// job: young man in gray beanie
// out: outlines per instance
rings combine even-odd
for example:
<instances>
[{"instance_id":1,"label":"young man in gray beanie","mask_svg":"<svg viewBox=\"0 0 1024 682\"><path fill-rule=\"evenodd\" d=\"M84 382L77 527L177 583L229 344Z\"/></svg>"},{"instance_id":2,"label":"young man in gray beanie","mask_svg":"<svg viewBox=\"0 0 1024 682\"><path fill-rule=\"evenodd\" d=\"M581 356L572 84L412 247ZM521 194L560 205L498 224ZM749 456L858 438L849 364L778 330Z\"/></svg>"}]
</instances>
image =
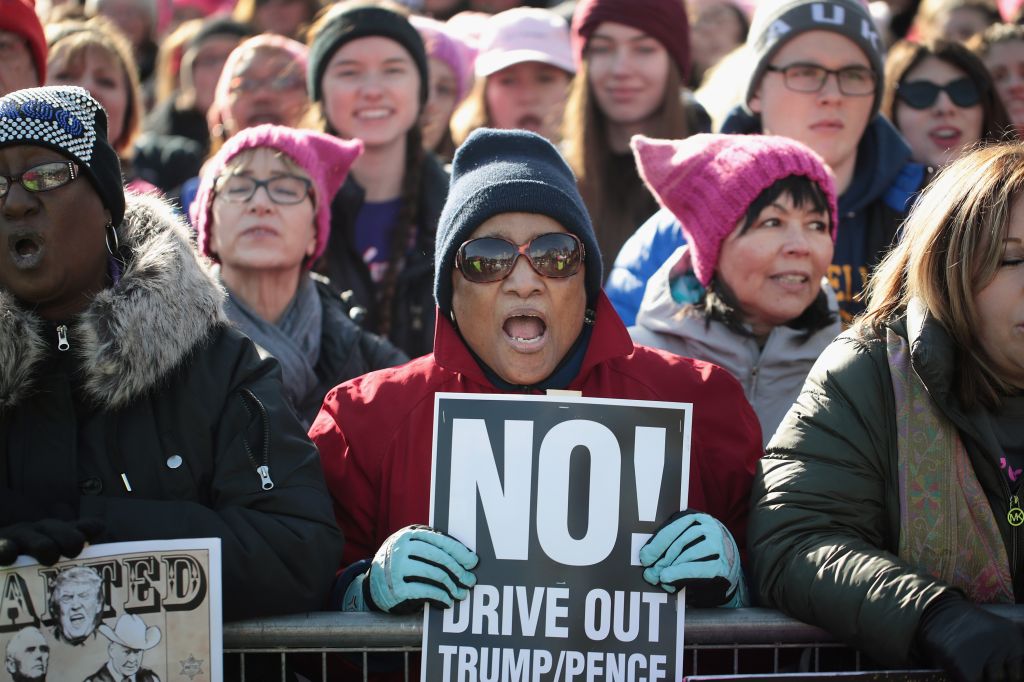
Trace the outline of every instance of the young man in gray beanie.
<instances>
[{"instance_id":1,"label":"young man in gray beanie","mask_svg":"<svg viewBox=\"0 0 1024 682\"><path fill-rule=\"evenodd\" d=\"M863 306L854 298L862 289L870 269L890 247L912 196L925 181L925 168L910 161L910 149L898 132L878 111L883 84L884 60L882 40L865 6L857 0L765 0L759 3L748 34L747 47L753 55L753 67L743 102L725 120L721 132L739 134L775 134L801 141L821 155L835 175L839 201L839 230L832 264L828 275L839 301L843 322L848 324ZM678 224L660 212L637 231L618 256L608 283L609 296L627 322L635 316L647 279L683 240Z\"/></svg>"},{"instance_id":2,"label":"young man in gray beanie","mask_svg":"<svg viewBox=\"0 0 1024 682\"><path fill-rule=\"evenodd\" d=\"M743 547L751 472L761 453L758 423L737 382L720 368L634 344L601 289L601 260L591 223L570 169L554 147L541 136L523 131L476 130L455 154L449 195L438 226L434 286L437 314L433 353L396 368L372 373L346 383L329 394L309 433L319 448L347 546L333 601L336 609L408 613L421 609L426 601L445 608L467 596L477 557L460 542L428 528L435 392L540 394L549 389L568 389L593 397L690 402L695 403L689 500L688 521L673 517L652 537L651 548L676 539L681 527L700 523L726 532L706 532L708 554L738 557L733 538ZM692 605L739 606L746 600L739 558L724 563L718 578L687 583ZM431 545L432 563L416 560L406 549ZM678 558L669 561L683 576L694 566ZM669 590L670 579L644 578Z\"/></svg>"}]
</instances>

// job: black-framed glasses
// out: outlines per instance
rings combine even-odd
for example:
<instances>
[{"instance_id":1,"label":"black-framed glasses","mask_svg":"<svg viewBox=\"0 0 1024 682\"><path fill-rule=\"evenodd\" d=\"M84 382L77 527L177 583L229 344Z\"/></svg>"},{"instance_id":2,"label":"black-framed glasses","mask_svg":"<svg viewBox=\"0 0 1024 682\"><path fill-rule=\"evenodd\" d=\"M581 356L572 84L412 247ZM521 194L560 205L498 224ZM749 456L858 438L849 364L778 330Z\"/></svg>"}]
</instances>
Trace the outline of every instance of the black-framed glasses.
<instances>
[{"instance_id":1,"label":"black-framed glasses","mask_svg":"<svg viewBox=\"0 0 1024 682\"><path fill-rule=\"evenodd\" d=\"M60 161L41 164L28 169L17 175L0 175L0 199L6 198L15 181L29 192L37 193L49 191L66 185L79 177L78 166L72 161Z\"/></svg>"},{"instance_id":2,"label":"black-framed glasses","mask_svg":"<svg viewBox=\"0 0 1024 682\"><path fill-rule=\"evenodd\" d=\"M817 93L823 88L829 75L836 75L839 91L845 96L863 96L875 94L877 76L871 68L863 66L849 66L833 70L814 63L795 63L782 67L769 65L766 70L783 74L785 86L792 91L807 93Z\"/></svg>"},{"instance_id":3,"label":"black-framed glasses","mask_svg":"<svg viewBox=\"0 0 1024 682\"><path fill-rule=\"evenodd\" d=\"M963 77L943 85L927 80L920 80L908 81L898 85L896 91L897 97L914 109L927 109L935 104L940 93L944 91L952 102L958 107L966 108L978 105L981 99L981 94L974 82L969 77Z\"/></svg>"},{"instance_id":4,"label":"black-framed glasses","mask_svg":"<svg viewBox=\"0 0 1024 682\"><path fill-rule=\"evenodd\" d=\"M485 283L503 280L511 274L520 255L525 256L535 271L544 277L565 278L577 273L585 256L584 244L573 234L556 232L543 234L520 246L499 237L484 237L468 240L461 245L456 254L455 265L467 280L476 283Z\"/></svg>"},{"instance_id":5,"label":"black-framed glasses","mask_svg":"<svg viewBox=\"0 0 1024 682\"><path fill-rule=\"evenodd\" d=\"M281 205L292 205L300 203L307 197L312 197L312 182L306 178L292 175L284 175L276 176L266 180L258 180L248 175L227 175L220 178L217 187L217 195L226 201L233 203L242 203L250 201L260 187L264 187L269 197L273 203Z\"/></svg>"}]
</instances>

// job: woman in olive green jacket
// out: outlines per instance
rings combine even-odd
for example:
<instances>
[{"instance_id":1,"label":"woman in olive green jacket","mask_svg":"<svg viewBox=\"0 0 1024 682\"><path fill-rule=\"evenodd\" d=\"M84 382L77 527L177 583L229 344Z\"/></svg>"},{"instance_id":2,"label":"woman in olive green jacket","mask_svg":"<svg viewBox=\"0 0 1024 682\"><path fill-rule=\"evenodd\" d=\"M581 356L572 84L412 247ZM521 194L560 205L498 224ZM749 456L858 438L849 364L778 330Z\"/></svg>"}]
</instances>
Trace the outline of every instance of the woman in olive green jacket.
<instances>
[{"instance_id":1,"label":"woman in olive green jacket","mask_svg":"<svg viewBox=\"0 0 1024 682\"><path fill-rule=\"evenodd\" d=\"M883 664L941 666L959 680L1024 678L1024 636L1018 626L977 606L981 603L1014 603L1024 599L1024 555L1020 485L1024 478L1024 145L986 147L963 158L938 176L922 196L904 227L904 237L877 269L864 316L826 350L812 370L800 396L769 445L754 485L749 545L761 601L823 628Z\"/></svg>"}]
</instances>

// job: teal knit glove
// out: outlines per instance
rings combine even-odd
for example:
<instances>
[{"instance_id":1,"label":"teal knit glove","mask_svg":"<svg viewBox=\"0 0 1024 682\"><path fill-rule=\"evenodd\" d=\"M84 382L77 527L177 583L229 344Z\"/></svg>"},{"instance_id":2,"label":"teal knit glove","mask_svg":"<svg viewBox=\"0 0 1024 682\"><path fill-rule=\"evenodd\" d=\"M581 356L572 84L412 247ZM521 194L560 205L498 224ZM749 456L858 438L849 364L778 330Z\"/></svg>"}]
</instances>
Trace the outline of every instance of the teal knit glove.
<instances>
[{"instance_id":1,"label":"teal knit glove","mask_svg":"<svg viewBox=\"0 0 1024 682\"><path fill-rule=\"evenodd\" d=\"M422 525L411 525L397 531L388 538L377 551L368 570L353 581L346 590L343 605L344 611L365 611L376 610L399 614L418 612L426 602L440 608L447 608L468 596L468 590L476 584L476 578L471 571L479 561L477 555L451 536Z\"/></svg>"},{"instance_id":2,"label":"teal knit glove","mask_svg":"<svg viewBox=\"0 0 1024 682\"><path fill-rule=\"evenodd\" d=\"M645 568L643 575L645 581L672 593L681 588L687 588L686 600L689 606L738 608L749 604L738 548L729 530L720 521L707 514L688 510L675 513L639 551L640 562Z\"/></svg>"}]
</instances>

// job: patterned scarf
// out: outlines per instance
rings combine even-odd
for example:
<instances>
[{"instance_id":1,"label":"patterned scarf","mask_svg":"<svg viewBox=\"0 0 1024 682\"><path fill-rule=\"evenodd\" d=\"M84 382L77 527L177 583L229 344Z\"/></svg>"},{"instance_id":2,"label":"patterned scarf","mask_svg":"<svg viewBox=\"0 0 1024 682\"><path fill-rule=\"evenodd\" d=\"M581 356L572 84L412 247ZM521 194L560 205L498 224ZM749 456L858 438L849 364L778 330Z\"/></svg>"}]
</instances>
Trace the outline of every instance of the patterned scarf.
<instances>
[{"instance_id":1,"label":"patterned scarf","mask_svg":"<svg viewBox=\"0 0 1024 682\"><path fill-rule=\"evenodd\" d=\"M898 555L907 563L961 589L976 603L1015 603L1007 553L989 503L976 476L965 447L954 425L941 415L911 364L908 342L891 330L887 330L887 352L896 404L901 522Z\"/></svg>"}]
</instances>

